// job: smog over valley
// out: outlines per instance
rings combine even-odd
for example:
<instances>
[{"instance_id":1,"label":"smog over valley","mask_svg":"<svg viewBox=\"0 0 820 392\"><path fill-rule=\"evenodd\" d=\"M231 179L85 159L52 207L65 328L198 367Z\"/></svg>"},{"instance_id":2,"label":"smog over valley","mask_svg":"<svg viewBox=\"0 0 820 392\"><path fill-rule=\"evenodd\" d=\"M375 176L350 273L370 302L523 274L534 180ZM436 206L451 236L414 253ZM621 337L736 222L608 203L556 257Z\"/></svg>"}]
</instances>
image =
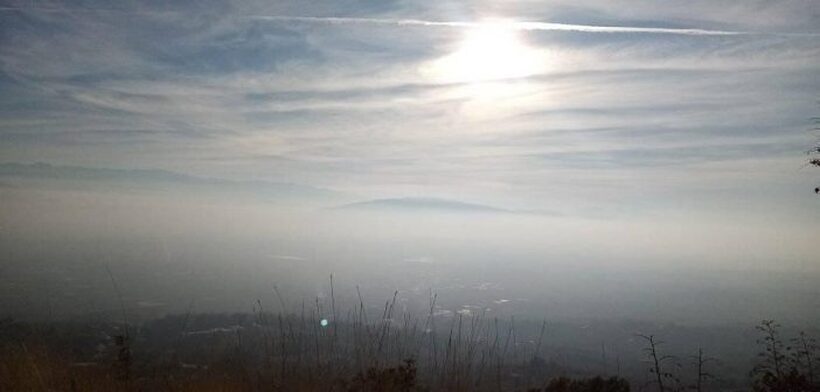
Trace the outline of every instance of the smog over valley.
<instances>
[{"instance_id":1,"label":"smog over valley","mask_svg":"<svg viewBox=\"0 0 820 392\"><path fill-rule=\"evenodd\" d=\"M820 182L820 4L816 0L438 1L403 0L269 1L11 1L0 1L0 391L547 391L551 392L820 391Z\"/></svg>"}]
</instances>

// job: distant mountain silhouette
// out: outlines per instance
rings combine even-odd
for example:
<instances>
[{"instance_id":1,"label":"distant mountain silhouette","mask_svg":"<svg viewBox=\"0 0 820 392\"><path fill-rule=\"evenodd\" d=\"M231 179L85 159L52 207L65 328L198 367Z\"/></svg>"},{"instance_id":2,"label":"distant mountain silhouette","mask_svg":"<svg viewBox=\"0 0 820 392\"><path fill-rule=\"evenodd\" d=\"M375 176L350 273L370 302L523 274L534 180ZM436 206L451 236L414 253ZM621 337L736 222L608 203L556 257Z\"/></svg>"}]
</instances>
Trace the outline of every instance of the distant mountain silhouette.
<instances>
[{"instance_id":1,"label":"distant mountain silhouette","mask_svg":"<svg viewBox=\"0 0 820 392\"><path fill-rule=\"evenodd\" d=\"M347 204L334 208L338 210L403 210L407 211L414 210L423 210L441 212L472 212L495 213L514 213L514 211L484 205L444 199L432 198L418 198L408 197L406 198L398 198L378 199Z\"/></svg>"},{"instance_id":2,"label":"distant mountain silhouette","mask_svg":"<svg viewBox=\"0 0 820 392\"><path fill-rule=\"evenodd\" d=\"M341 193L331 190L298 184L261 181L248 181L201 177L163 170L149 169L128 169L94 168L75 166L62 166L45 163L24 164L20 163L0 163L0 180L7 184L14 180L41 181L47 184L61 185L81 183L89 183L119 187L135 187L162 190L178 190L202 192L242 193L251 194L258 197L276 199L284 198L297 199L329 199L350 198Z\"/></svg>"}]
</instances>

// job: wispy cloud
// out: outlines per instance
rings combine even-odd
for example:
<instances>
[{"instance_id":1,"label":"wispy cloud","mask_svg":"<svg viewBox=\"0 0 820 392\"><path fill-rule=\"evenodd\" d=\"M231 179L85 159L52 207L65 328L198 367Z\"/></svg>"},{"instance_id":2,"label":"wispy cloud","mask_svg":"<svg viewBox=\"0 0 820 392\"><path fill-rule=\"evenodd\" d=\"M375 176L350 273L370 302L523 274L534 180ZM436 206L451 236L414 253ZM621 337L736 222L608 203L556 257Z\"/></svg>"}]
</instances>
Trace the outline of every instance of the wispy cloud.
<instances>
[{"instance_id":1,"label":"wispy cloud","mask_svg":"<svg viewBox=\"0 0 820 392\"><path fill-rule=\"evenodd\" d=\"M788 153L809 139L804 130L808 118L816 114L820 49L811 17L799 13L801 2L772 2L757 6L699 1L684 5L638 1L641 7L616 6L606 1L558 2L535 6L531 2L477 3L473 7L414 1L364 5L341 1L310 8L299 2L281 2L271 5L216 0L218 11L176 3L164 8L136 2L116 10L105 4L43 8L22 5L0 8L0 90L0 152L4 159L115 167L155 167L201 174L281 179L343 189L373 196L429 195L434 196L483 195L489 204L532 206L616 207L623 202L661 203L652 190L678 201L690 190L756 179L763 188L787 177L796 188L806 175L787 171L800 165L799 148L793 160ZM486 16L496 16L533 49L548 58L550 63L529 76L496 82L520 88L491 99L477 97L472 84L437 80L423 73L425 66L457 50L461 39ZM692 168L710 166L708 175ZM738 184L736 196L749 189Z\"/></svg>"},{"instance_id":2,"label":"wispy cloud","mask_svg":"<svg viewBox=\"0 0 820 392\"><path fill-rule=\"evenodd\" d=\"M282 22L297 22L306 23L347 24L422 27L469 28L481 27L487 23L501 24L505 28L522 31L562 31L592 33L624 33L717 36L750 35L796 37L813 37L820 36L818 32L782 32L760 31L723 30L696 28L680 28L658 27L578 24L536 21L507 21L503 19L486 21L445 21L414 19L397 19L381 18L313 16L279 15L252 15L239 13L233 17ZM169 16L180 15L179 11L136 10L130 9L106 8L80 8L21 6L17 7L7 6L0 8L0 12L26 12L61 13L104 13L156 16Z\"/></svg>"}]
</instances>

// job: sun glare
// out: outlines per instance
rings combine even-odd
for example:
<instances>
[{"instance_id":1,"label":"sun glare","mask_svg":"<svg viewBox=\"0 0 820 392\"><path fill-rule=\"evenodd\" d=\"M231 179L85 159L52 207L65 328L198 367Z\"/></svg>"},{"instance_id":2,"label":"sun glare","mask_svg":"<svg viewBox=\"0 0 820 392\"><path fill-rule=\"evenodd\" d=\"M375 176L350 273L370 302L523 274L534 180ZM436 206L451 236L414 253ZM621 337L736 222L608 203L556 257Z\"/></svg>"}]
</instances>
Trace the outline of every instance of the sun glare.
<instances>
[{"instance_id":1,"label":"sun glare","mask_svg":"<svg viewBox=\"0 0 820 392\"><path fill-rule=\"evenodd\" d=\"M485 22L466 31L464 38L454 52L434 61L429 68L430 73L437 79L445 82L468 83L479 83L527 77L541 71L545 63L543 56L539 51L525 44L520 38L517 32L509 22Z\"/></svg>"}]
</instances>

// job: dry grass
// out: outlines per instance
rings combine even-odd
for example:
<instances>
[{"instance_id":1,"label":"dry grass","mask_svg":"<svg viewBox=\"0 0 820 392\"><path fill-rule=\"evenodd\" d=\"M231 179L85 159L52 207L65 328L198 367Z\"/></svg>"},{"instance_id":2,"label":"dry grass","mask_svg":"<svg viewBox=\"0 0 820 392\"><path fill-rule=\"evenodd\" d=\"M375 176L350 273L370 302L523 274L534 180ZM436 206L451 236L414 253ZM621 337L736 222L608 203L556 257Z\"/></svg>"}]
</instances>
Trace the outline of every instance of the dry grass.
<instances>
[{"instance_id":1,"label":"dry grass","mask_svg":"<svg viewBox=\"0 0 820 392\"><path fill-rule=\"evenodd\" d=\"M261 301L257 301L253 316L236 317L238 324L232 328L219 327L209 331L189 329L193 325L204 325L208 315L188 315L168 318L168 325L179 322L175 330L165 329L156 339L164 340L160 349L145 347L147 338L137 327L120 325L96 334L101 349L80 355L54 346L55 340L66 340L65 335L48 340L48 327L18 338L7 340L0 349L0 390L21 391L109 391L113 390L158 391L259 391L276 390L299 391L352 390L441 390L456 391L493 390L528 387L522 375L542 371L530 365L538 354L533 347L518 345L514 322L491 319L482 314L444 318L435 317L436 298L432 295L428 314L420 316L397 312L397 292L385 302L378 318L368 315L361 297L358 306L339 316L332 296L330 314L318 298L311 304L303 303L297 312L286 314L265 312ZM330 317L327 327L321 325L322 314ZM131 331L130 337L120 331Z\"/></svg>"}]
</instances>

